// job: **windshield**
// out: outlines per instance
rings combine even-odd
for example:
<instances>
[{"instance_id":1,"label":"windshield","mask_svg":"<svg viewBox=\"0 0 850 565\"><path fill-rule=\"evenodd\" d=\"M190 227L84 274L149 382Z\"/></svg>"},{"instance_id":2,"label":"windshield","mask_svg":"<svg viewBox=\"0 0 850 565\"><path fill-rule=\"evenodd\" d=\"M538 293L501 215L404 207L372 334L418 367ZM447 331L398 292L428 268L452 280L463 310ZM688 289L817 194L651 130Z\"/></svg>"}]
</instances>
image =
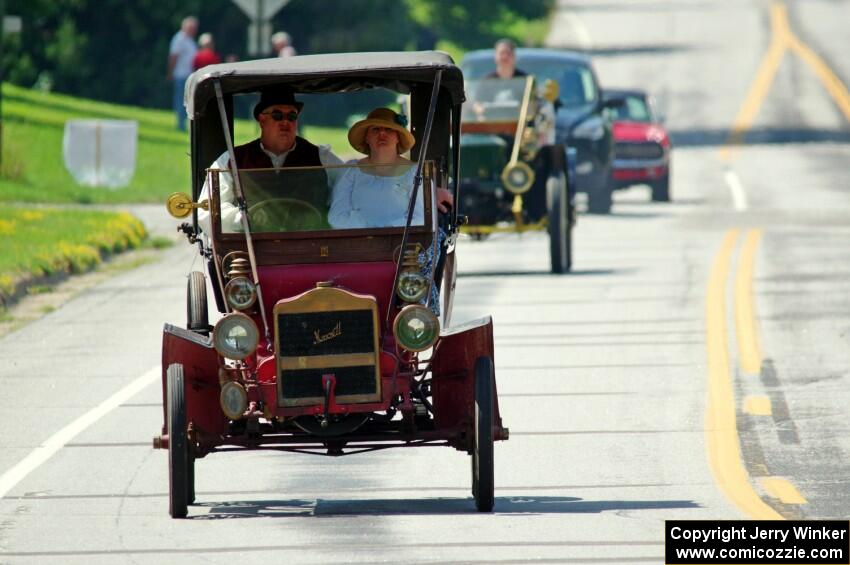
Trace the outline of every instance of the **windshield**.
<instances>
[{"instance_id":1,"label":"windshield","mask_svg":"<svg viewBox=\"0 0 850 565\"><path fill-rule=\"evenodd\" d=\"M365 229L403 227L406 222L408 206L412 192L416 164L408 161L391 165L366 165L354 164L325 167L298 167L274 169L252 169L239 171L252 233L279 233L349 229ZM236 204L236 196L230 170L209 169L209 182L213 183L218 207L219 229L223 234L243 232L241 212ZM424 178L423 183L427 190L419 189L411 226L425 226L426 210L425 203L430 201L431 179Z\"/></svg>"},{"instance_id":2,"label":"windshield","mask_svg":"<svg viewBox=\"0 0 850 565\"><path fill-rule=\"evenodd\" d=\"M489 78L467 81L466 85L467 103L463 106L462 121L467 122L516 122L519 118L527 82L526 77L508 79L493 79Z\"/></svg>"},{"instance_id":3,"label":"windshield","mask_svg":"<svg viewBox=\"0 0 850 565\"><path fill-rule=\"evenodd\" d=\"M542 84L548 79L556 81L560 89L560 99L563 107L572 108L579 108L596 103L599 95L592 72L589 67L580 64L553 59L528 59L518 55L516 67L526 73L536 77L537 84ZM491 58L465 61L462 66L464 75L470 78L482 78L495 69L495 65Z\"/></svg>"},{"instance_id":4,"label":"windshield","mask_svg":"<svg viewBox=\"0 0 850 565\"><path fill-rule=\"evenodd\" d=\"M633 95L623 96L624 104L611 109L612 119L620 121L647 122L653 122L651 111L643 97Z\"/></svg>"}]
</instances>

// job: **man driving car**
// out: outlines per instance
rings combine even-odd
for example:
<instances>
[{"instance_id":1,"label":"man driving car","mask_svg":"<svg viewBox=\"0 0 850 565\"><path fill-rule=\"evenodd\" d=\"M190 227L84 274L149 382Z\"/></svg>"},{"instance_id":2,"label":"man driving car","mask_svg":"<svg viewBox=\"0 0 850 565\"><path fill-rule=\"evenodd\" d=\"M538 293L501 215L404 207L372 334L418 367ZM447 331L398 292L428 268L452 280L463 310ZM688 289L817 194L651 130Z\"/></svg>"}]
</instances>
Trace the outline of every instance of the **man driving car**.
<instances>
[{"instance_id":1,"label":"man driving car","mask_svg":"<svg viewBox=\"0 0 850 565\"><path fill-rule=\"evenodd\" d=\"M276 87L262 91L260 99L252 112L261 129L259 138L234 148L237 169L276 169L338 165L342 163L328 145L317 146L297 135L298 119L304 104L296 100L292 91L285 87ZM241 231L241 212L236 203L236 195L231 176L227 174L219 174L219 192L222 232ZM326 210L328 193L326 184L321 191L303 195L304 199ZM230 168L230 154L225 150L209 168L223 170ZM198 209L198 220L204 233L211 233L210 212ZM208 199L210 192L207 179L198 201Z\"/></svg>"}]
</instances>

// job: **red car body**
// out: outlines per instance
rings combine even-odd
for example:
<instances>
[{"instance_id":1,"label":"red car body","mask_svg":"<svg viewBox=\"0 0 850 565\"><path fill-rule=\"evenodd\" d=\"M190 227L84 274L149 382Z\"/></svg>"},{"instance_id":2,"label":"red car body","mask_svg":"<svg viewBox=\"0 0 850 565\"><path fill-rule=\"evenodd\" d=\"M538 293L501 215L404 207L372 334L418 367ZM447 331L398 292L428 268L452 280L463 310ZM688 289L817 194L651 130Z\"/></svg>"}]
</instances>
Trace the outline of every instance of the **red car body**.
<instances>
[{"instance_id":1,"label":"red car body","mask_svg":"<svg viewBox=\"0 0 850 565\"><path fill-rule=\"evenodd\" d=\"M605 93L607 99L620 99L624 102L613 111L613 134L615 145L615 157L613 167L613 177L616 189L624 189L636 184L649 184L653 191L653 201L669 201L669 185L671 144L668 132L656 117L647 95L640 91L609 91Z\"/></svg>"}]
</instances>

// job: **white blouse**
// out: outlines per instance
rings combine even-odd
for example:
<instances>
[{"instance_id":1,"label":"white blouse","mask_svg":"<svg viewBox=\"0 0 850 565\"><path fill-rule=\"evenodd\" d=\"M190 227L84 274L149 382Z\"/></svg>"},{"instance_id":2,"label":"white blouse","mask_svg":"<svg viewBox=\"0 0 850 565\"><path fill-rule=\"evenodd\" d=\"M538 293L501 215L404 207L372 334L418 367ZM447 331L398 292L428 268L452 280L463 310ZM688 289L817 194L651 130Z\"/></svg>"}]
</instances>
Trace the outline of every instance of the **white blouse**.
<instances>
[{"instance_id":1,"label":"white blouse","mask_svg":"<svg viewBox=\"0 0 850 565\"><path fill-rule=\"evenodd\" d=\"M329 224L335 229L405 226L409 199L412 191L415 172L415 166L411 166L402 176L383 176L370 174L369 170L353 167L345 171L333 188L328 219ZM424 225L423 190L420 185L411 225Z\"/></svg>"}]
</instances>

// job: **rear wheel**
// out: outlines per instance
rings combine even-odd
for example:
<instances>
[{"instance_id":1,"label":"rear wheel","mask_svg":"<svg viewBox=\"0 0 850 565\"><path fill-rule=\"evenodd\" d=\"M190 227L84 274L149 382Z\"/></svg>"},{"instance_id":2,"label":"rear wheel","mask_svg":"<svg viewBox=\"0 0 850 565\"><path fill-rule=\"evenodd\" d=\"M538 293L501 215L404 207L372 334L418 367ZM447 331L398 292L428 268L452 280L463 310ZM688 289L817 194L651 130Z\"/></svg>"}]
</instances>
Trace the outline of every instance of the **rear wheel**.
<instances>
[{"instance_id":1,"label":"rear wheel","mask_svg":"<svg viewBox=\"0 0 850 565\"><path fill-rule=\"evenodd\" d=\"M192 271L189 276L187 287L187 329L194 331L204 332L208 331L209 326L208 321L208 312L206 286L205 276L202 272Z\"/></svg>"},{"instance_id":2,"label":"rear wheel","mask_svg":"<svg viewBox=\"0 0 850 565\"><path fill-rule=\"evenodd\" d=\"M563 175L552 175L547 179L546 184L548 215L548 228L550 239L550 255L551 271L556 274L568 272L571 267L571 243L570 224L568 215L567 188Z\"/></svg>"},{"instance_id":3,"label":"rear wheel","mask_svg":"<svg viewBox=\"0 0 850 565\"><path fill-rule=\"evenodd\" d=\"M474 387L474 430L472 460L472 487L476 505L476 509L480 512L491 512L494 504L494 439L493 435L494 413L494 370L492 358L487 357L481 357L476 360Z\"/></svg>"},{"instance_id":4,"label":"rear wheel","mask_svg":"<svg viewBox=\"0 0 850 565\"><path fill-rule=\"evenodd\" d=\"M167 370L168 433L169 443L168 451L169 467L169 512L172 518L184 518L187 514L187 505L194 501L194 460L190 452L187 431L187 420L185 400L183 366L179 364L171 364Z\"/></svg>"},{"instance_id":5,"label":"rear wheel","mask_svg":"<svg viewBox=\"0 0 850 565\"><path fill-rule=\"evenodd\" d=\"M665 175L665 176L656 180L651 183L652 196L651 197L653 202L670 202L669 179L669 175Z\"/></svg>"}]
</instances>

